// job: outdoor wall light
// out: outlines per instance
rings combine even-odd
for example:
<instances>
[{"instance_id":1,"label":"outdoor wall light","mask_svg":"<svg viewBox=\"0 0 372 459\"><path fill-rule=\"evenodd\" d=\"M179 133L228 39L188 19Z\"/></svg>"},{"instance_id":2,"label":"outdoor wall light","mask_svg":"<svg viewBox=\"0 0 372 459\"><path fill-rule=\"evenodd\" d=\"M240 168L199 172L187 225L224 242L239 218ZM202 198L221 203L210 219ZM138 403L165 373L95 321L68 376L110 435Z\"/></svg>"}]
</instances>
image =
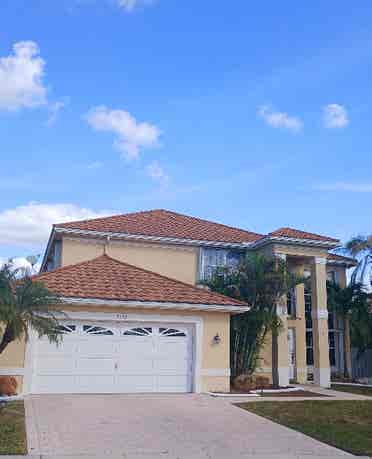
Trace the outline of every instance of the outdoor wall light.
<instances>
[{"instance_id":1,"label":"outdoor wall light","mask_svg":"<svg viewBox=\"0 0 372 459\"><path fill-rule=\"evenodd\" d=\"M217 332L216 334L213 338L213 344L220 344L221 340L221 338L219 334Z\"/></svg>"}]
</instances>

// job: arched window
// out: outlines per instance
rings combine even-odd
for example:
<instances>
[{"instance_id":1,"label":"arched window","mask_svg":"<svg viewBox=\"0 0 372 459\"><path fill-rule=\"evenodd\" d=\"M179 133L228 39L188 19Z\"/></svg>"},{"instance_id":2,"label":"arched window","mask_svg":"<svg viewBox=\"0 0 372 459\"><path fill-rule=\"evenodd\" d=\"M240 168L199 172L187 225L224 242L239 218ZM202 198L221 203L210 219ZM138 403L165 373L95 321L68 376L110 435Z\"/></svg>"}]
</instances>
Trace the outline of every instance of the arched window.
<instances>
[{"instance_id":1,"label":"arched window","mask_svg":"<svg viewBox=\"0 0 372 459\"><path fill-rule=\"evenodd\" d=\"M160 336L163 336L168 337L166 336L175 337L186 337L186 335L183 331L171 328L159 328L159 332Z\"/></svg>"},{"instance_id":2,"label":"arched window","mask_svg":"<svg viewBox=\"0 0 372 459\"><path fill-rule=\"evenodd\" d=\"M83 325L83 333L90 335L99 335L108 336L113 335L113 332L109 329L104 327L91 325Z\"/></svg>"},{"instance_id":3,"label":"arched window","mask_svg":"<svg viewBox=\"0 0 372 459\"><path fill-rule=\"evenodd\" d=\"M126 336L148 336L152 335L153 331L154 330L150 327L140 328L142 327L138 327L136 328L129 329L125 331L124 331L123 335Z\"/></svg>"}]
</instances>

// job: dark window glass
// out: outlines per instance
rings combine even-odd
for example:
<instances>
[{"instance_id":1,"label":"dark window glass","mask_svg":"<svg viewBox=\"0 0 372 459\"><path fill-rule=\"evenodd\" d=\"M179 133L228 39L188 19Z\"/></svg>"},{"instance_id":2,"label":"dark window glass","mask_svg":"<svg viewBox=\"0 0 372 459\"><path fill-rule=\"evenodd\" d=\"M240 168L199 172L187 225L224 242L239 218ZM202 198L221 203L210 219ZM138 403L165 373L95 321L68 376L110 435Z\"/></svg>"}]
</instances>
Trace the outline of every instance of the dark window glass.
<instances>
[{"instance_id":1,"label":"dark window glass","mask_svg":"<svg viewBox=\"0 0 372 459\"><path fill-rule=\"evenodd\" d=\"M313 349L311 348L307 348L306 351L306 357L307 365L312 365L314 364Z\"/></svg>"},{"instance_id":2,"label":"dark window glass","mask_svg":"<svg viewBox=\"0 0 372 459\"><path fill-rule=\"evenodd\" d=\"M330 365L332 366L336 366L336 353L334 348L330 349L329 348L329 353Z\"/></svg>"}]
</instances>

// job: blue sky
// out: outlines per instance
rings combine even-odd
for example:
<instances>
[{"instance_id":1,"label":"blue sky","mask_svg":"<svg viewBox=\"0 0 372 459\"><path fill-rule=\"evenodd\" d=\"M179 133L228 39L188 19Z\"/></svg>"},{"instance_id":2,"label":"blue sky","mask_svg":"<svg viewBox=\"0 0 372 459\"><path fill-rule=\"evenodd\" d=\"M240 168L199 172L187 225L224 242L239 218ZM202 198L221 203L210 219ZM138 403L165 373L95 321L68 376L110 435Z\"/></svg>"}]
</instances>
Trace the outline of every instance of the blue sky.
<instances>
[{"instance_id":1,"label":"blue sky","mask_svg":"<svg viewBox=\"0 0 372 459\"><path fill-rule=\"evenodd\" d=\"M371 232L372 164L372 85L372 4L364 0L350 7L350 2L263 2L255 3L237 0L233 2L145 0L4 0L1 7L0 52L0 191L0 257L28 255L42 251L52 221L155 208L165 208L261 232L269 232L283 225L347 239L355 234Z\"/></svg>"}]
</instances>

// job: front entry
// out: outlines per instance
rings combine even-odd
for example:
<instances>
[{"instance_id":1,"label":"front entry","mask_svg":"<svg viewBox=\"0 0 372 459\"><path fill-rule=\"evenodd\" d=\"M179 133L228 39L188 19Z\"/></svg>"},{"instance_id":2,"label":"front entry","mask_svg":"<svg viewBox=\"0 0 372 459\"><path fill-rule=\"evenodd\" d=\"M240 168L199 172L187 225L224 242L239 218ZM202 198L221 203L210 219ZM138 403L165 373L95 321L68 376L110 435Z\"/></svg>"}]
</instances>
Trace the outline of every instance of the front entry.
<instances>
[{"instance_id":1,"label":"front entry","mask_svg":"<svg viewBox=\"0 0 372 459\"><path fill-rule=\"evenodd\" d=\"M121 393L144 392L190 392L192 388L192 327L179 324L128 323L119 325L102 322L86 322L69 320L60 325L63 336L62 343L57 346L46 339L37 340L34 359L31 393Z\"/></svg>"},{"instance_id":2,"label":"front entry","mask_svg":"<svg viewBox=\"0 0 372 459\"><path fill-rule=\"evenodd\" d=\"M296 378L296 362L295 341L295 329L293 328L288 328L288 347L289 369L289 380L293 382Z\"/></svg>"}]
</instances>

